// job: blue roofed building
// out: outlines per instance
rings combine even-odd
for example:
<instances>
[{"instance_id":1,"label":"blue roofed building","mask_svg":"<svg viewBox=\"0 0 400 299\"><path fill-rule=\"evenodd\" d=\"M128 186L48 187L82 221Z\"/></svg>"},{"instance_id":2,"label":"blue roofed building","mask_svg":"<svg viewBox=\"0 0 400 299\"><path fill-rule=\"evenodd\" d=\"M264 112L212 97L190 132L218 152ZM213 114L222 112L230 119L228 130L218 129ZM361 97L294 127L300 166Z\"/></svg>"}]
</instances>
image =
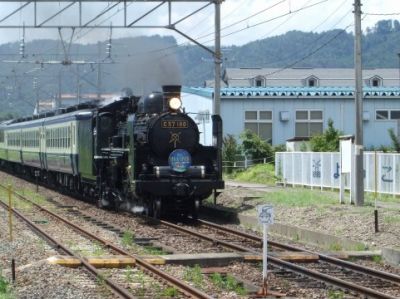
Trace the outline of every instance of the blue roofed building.
<instances>
[{"instance_id":1,"label":"blue roofed building","mask_svg":"<svg viewBox=\"0 0 400 299\"><path fill-rule=\"evenodd\" d=\"M262 139L270 141L274 145L283 144L289 139L296 137L308 137L326 130L329 118L334 121L334 126L346 134L355 134L354 79L354 69L321 69L305 68L281 70L277 69L246 69L226 69L223 76L224 86L221 90L221 113L224 123L224 134L232 134L237 136L246 129L250 130L258 134ZM364 144L367 148L392 144L387 130L393 127L395 134L400 135L400 77L398 69L363 69L364 95L363 121L364 125ZM185 88L185 92L205 97L211 100L214 91L212 86Z\"/></svg>"}]
</instances>

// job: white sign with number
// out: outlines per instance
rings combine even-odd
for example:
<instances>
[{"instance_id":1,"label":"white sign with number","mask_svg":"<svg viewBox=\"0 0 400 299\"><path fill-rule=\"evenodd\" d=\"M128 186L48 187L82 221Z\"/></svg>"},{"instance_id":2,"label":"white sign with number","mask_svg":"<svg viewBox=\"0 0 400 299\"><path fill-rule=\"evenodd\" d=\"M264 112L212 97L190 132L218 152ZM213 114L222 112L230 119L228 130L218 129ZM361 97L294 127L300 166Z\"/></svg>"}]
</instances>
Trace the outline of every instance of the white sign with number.
<instances>
[{"instance_id":1,"label":"white sign with number","mask_svg":"<svg viewBox=\"0 0 400 299\"><path fill-rule=\"evenodd\" d=\"M257 208L259 223L264 224L273 224L274 222L274 209L272 205L259 205L261 206L257 206Z\"/></svg>"}]
</instances>

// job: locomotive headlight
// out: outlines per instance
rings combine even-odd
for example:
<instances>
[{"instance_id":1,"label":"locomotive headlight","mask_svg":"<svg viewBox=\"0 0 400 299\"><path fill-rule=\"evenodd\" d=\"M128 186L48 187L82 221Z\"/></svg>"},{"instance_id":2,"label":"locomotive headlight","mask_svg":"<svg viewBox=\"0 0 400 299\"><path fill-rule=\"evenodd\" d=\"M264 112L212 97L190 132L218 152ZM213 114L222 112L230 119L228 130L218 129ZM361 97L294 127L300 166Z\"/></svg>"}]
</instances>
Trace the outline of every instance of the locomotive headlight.
<instances>
[{"instance_id":1,"label":"locomotive headlight","mask_svg":"<svg viewBox=\"0 0 400 299\"><path fill-rule=\"evenodd\" d=\"M180 109L182 104L181 99L177 98L178 97L175 97L171 98L168 102L169 108L173 110L177 110Z\"/></svg>"}]
</instances>

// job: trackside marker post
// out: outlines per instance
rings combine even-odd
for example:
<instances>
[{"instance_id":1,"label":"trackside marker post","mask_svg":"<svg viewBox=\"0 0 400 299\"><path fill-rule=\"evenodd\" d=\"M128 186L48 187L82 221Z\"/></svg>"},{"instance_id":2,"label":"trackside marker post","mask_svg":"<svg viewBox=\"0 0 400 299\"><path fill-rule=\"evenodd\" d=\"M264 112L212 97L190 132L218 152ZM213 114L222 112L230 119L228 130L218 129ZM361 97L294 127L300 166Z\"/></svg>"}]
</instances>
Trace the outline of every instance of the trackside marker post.
<instances>
[{"instance_id":1,"label":"trackside marker post","mask_svg":"<svg viewBox=\"0 0 400 299\"><path fill-rule=\"evenodd\" d=\"M12 186L10 185L8 185L8 196L9 214L9 228L10 244L10 248L12 248L13 242L13 234L12 215L13 214L12 207ZM15 260L12 254L11 266L12 278L13 282L15 282Z\"/></svg>"},{"instance_id":2,"label":"trackside marker post","mask_svg":"<svg viewBox=\"0 0 400 299\"><path fill-rule=\"evenodd\" d=\"M259 223L263 225L263 284L262 288L258 294L258 296L262 296L273 295L272 293L268 291L267 274L267 265L268 243L267 236L268 230L268 226L274 223L274 209L272 205L265 204L267 205L261 205L257 206L257 211Z\"/></svg>"},{"instance_id":3,"label":"trackside marker post","mask_svg":"<svg viewBox=\"0 0 400 299\"><path fill-rule=\"evenodd\" d=\"M9 231L10 241L12 244L13 240L13 236L12 219L12 189L11 185L8 185L8 195L9 213Z\"/></svg>"}]
</instances>

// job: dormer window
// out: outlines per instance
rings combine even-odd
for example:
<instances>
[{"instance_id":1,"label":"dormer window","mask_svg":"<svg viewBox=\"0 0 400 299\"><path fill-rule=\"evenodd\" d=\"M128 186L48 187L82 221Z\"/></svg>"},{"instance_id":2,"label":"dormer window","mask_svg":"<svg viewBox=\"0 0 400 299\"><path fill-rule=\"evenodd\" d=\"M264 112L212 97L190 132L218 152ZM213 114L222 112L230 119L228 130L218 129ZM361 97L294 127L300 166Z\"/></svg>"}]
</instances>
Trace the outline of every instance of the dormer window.
<instances>
[{"instance_id":1,"label":"dormer window","mask_svg":"<svg viewBox=\"0 0 400 299\"><path fill-rule=\"evenodd\" d=\"M378 76L375 76L371 78L370 81L370 86L374 87L378 87L382 86L382 82L383 82L382 78Z\"/></svg>"},{"instance_id":2,"label":"dormer window","mask_svg":"<svg viewBox=\"0 0 400 299\"><path fill-rule=\"evenodd\" d=\"M261 76L258 76L254 78L253 81L253 85L256 87L264 87L265 85L265 78Z\"/></svg>"},{"instance_id":3,"label":"dormer window","mask_svg":"<svg viewBox=\"0 0 400 299\"><path fill-rule=\"evenodd\" d=\"M305 85L309 87L317 87L319 84L319 80L318 78L314 76L312 76L308 77L305 81Z\"/></svg>"}]
</instances>

